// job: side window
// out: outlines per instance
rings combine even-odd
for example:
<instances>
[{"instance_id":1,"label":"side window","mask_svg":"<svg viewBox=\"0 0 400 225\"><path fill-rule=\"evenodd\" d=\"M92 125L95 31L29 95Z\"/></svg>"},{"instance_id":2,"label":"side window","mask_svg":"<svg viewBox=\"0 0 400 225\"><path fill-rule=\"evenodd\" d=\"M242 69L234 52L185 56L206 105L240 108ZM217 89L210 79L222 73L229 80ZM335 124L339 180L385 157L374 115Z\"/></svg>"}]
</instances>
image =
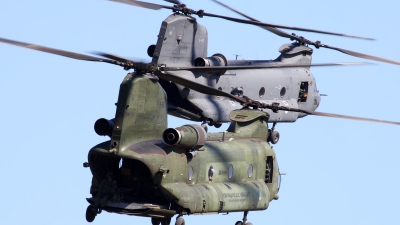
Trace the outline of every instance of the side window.
<instances>
[{"instance_id":1,"label":"side window","mask_svg":"<svg viewBox=\"0 0 400 225\"><path fill-rule=\"evenodd\" d=\"M193 167L189 167L188 172L188 180L191 181L193 179L194 171Z\"/></svg>"},{"instance_id":2,"label":"side window","mask_svg":"<svg viewBox=\"0 0 400 225\"><path fill-rule=\"evenodd\" d=\"M230 180L233 176L234 171L233 166L234 165L230 164L228 170L228 177Z\"/></svg>"},{"instance_id":3,"label":"side window","mask_svg":"<svg viewBox=\"0 0 400 225\"><path fill-rule=\"evenodd\" d=\"M272 156L268 156L266 160L266 164L265 177L265 183L272 183L273 175L273 160Z\"/></svg>"}]
</instances>

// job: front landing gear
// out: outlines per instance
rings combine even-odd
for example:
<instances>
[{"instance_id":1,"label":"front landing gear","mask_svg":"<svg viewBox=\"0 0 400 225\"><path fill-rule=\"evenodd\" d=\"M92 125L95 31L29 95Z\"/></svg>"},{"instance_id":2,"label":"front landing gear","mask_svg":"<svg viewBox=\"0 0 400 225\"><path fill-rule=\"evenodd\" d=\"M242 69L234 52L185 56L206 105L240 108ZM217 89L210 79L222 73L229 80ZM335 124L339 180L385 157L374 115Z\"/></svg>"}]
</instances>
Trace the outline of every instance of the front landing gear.
<instances>
[{"instance_id":1,"label":"front landing gear","mask_svg":"<svg viewBox=\"0 0 400 225\"><path fill-rule=\"evenodd\" d=\"M250 222L246 222L247 220L248 211L244 211L244 214L243 221L238 221L234 224L237 225L254 225Z\"/></svg>"},{"instance_id":2,"label":"front landing gear","mask_svg":"<svg viewBox=\"0 0 400 225\"><path fill-rule=\"evenodd\" d=\"M278 143L280 136L280 135L278 131L275 131L276 122L274 122L272 127L269 131L269 132L268 136L267 141L273 143L271 144L275 144Z\"/></svg>"},{"instance_id":3,"label":"front landing gear","mask_svg":"<svg viewBox=\"0 0 400 225\"><path fill-rule=\"evenodd\" d=\"M94 206L90 205L87 207L86 214L86 218L87 222L93 222L97 214L97 210Z\"/></svg>"}]
</instances>

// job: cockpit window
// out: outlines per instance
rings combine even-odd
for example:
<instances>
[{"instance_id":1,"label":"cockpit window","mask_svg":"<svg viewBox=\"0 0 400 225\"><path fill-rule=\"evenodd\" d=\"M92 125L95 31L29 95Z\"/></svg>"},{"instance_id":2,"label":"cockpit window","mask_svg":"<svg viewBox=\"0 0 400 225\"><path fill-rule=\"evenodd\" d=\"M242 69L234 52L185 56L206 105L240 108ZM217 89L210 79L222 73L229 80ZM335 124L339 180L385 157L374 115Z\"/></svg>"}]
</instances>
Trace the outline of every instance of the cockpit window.
<instances>
[{"instance_id":1,"label":"cockpit window","mask_svg":"<svg viewBox=\"0 0 400 225\"><path fill-rule=\"evenodd\" d=\"M317 88L316 82L314 80L314 93L319 93L318 89Z\"/></svg>"}]
</instances>

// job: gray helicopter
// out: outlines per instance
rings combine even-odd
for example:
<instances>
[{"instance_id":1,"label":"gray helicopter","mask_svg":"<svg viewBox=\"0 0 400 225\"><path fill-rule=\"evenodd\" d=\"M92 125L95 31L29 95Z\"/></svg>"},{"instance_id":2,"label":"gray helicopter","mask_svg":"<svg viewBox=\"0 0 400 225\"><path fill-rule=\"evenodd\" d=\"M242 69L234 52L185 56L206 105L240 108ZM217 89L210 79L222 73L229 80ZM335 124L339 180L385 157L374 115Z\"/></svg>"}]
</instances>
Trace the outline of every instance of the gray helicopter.
<instances>
[{"instance_id":1,"label":"gray helicopter","mask_svg":"<svg viewBox=\"0 0 400 225\"><path fill-rule=\"evenodd\" d=\"M359 65L364 63L339 63L311 64L313 50L307 46L311 45L336 50L353 56L400 65L400 62L381 58L338 48L323 44L319 41L313 42L294 34L289 34L276 28L283 28L370 40L374 39L357 36L310 29L262 23L218 1L213 1L236 12L251 20L245 20L207 13L202 10L196 11L188 8L178 0L172 0L166 1L176 5L168 6L132 0L109 0L112 1L155 10L166 8L175 12L163 21L158 35L157 44L149 46L148 54L152 59L151 65L156 65L162 70L173 72L177 76L226 92L239 97L247 96L260 102L268 104L274 103L287 107L315 111L319 105L321 98L314 77L310 71L310 66L342 66ZM279 49L280 55L274 60L228 60L223 54L217 53L209 57L207 52L208 38L207 29L199 23L192 15L197 15L201 18L205 16L220 18L236 22L259 26L275 34L296 41L292 43L282 45ZM207 95L188 87L166 80L161 80L160 83L168 95L168 114L194 121L201 121L219 127L221 123L229 122L229 112L244 107L227 97ZM277 122L294 122L310 113L279 111L272 113L272 109L265 109L271 115L269 122L274 123L273 132ZM99 54L105 57L122 61L127 61L126 59L108 54ZM270 139L275 144L279 139L279 133L275 131Z\"/></svg>"},{"instance_id":2,"label":"gray helicopter","mask_svg":"<svg viewBox=\"0 0 400 225\"><path fill-rule=\"evenodd\" d=\"M313 42L303 37L287 33L277 28L281 28L363 39L371 39L358 36L294 27L263 23L252 18L231 8L249 20L228 17L190 9L178 1L167 1L175 4L168 6L132 0L109 0L116 2L157 10L163 8L172 10L173 14L167 17L162 23L156 45L149 46L148 54L152 59L151 63L138 62L112 54L98 53L102 58L79 54L51 48L0 38L1 42L82 60L105 62L118 65L127 69L134 69L136 73L149 74L159 71L164 73L156 73L160 79L159 83L166 92L168 99L168 114L189 120L202 122L219 127L222 123L230 121L229 116L230 112L246 105L241 101L233 101L232 98L253 99L270 106L263 109L270 114L269 122L273 123L270 141L275 144L279 139L279 133L274 129L277 122L294 122L298 119L309 114L389 123L393 122L316 112L321 100L315 79L309 69L313 66L345 66L358 65L367 63L334 63L312 64L312 52L311 45L317 48L328 48L357 57L400 65L400 62L377 57L343 49L323 44L319 41ZM219 53L208 56L208 31L191 15L215 17L235 22L259 26L279 36L291 39L294 43L284 44L279 49L280 55L274 60L228 60L224 55ZM230 8L219 2L214 1L226 7ZM205 90L206 85L209 89Z\"/></svg>"}]
</instances>

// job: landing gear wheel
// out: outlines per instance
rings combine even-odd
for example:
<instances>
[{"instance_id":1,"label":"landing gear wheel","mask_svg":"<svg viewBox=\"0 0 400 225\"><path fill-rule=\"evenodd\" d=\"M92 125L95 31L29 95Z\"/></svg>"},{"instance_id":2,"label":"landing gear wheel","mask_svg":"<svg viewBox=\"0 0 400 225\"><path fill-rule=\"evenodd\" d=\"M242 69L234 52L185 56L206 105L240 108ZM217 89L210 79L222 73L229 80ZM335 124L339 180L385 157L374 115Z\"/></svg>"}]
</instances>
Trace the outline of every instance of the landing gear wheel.
<instances>
[{"instance_id":1,"label":"landing gear wheel","mask_svg":"<svg viewBox=\"0 0 400 225\"><path fill-rule=\"evenodd\" d=\"M243 225L242 221L238 221L234 224L237 225Z\"/></svg>"},{"instance_id":2,"label":"landing gear wheel","mask_svg":"<svg viewBox=\"0 0 400 225\"><path fill-rule=\"evenodd\" d=\"M152 216L151 221L152 225L160 225L161 221L161 219L159 218L153 218Z\"/></svg>"},{"instance_id":3,"label":"landing gear wheel","mask_svg":"<svg viewBox=\"0 0 400 225\"><path fill-rule=\"evenodd\" d=\"M176 220L175 225L185 225L185 222L183 218L182 217L178 217Z\"/></svg>"},{"instance_id":4,"label":"landing gear wheel","mask_svg":"<svg viewBox=\"0 0 400 225\"><path fill-rule=\"evenodd\" d=\"M280 136L280 135L278 131L273 131L270 133L270 137L268 138L271 143L274 144L278 143Z\"/></svg>"},{"instance_id":5,"label":"landing gear wheel","mask_svg":"<svg viewBox=\"0 0 400 225\"><path fill-rule=\"evenodd\" d=\"M254 225L250 222L249 222L247 223L245 224L247 225Z\"/></svg>"},{"instance_id":6,"label":"landing gear wheel","mask_svg":"<svg viewBox=\"0 0 400 225\"><path fill-rule=\"evenodd\" d=\"M87 222L93 222L97 214L96 211L92 205L90 205L87 207L86 214L86 218Z\"/></svg>"},{"instance_id":7,"label":"landing gear wheel","mask_svg":"<svg viewBox=\"0 0 400 225\"><path fill-rule=\"evenodd\" d=\"M161 220L161 225L170 225L171 219L172 218L167 217L169 218L166 217L162 219Z\"/></svg>"},{"instance_id":8,"label":"landing gear wheel","mask_svg":"<svg viewBox=\"0 0 400 225\"><path fill-rule=\"evenodd\" d=\"M215 122L214 127L219 128L223 125L220 123L216 123Z\"/></svg>"}]
</instances>

